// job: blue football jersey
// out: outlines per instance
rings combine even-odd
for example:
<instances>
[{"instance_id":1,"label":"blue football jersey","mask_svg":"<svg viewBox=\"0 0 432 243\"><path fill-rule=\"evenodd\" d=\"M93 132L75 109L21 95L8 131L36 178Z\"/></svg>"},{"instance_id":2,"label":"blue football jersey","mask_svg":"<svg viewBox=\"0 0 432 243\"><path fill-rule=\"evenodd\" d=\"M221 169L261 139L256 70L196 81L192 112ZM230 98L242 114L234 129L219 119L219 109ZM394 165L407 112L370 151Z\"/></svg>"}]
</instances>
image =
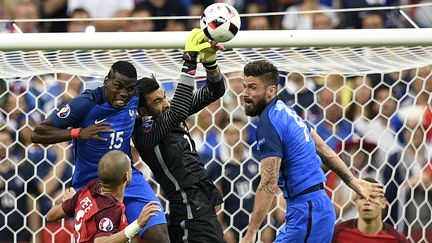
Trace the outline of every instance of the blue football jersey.
<instances>
[{"instance_id":1,"label":"blue football jersey","mask_svg":"<svg viewBox=\"0 0 432 243\"><path fill-rule=\"evenodd\" d=\"M104 88L100 87L93 90L87 90L77 97L72 100L60 110L56 113L51 114L51 119L54 125L60 128L79 127L83 128L103 122L108 122L112 124L111 128L115 132L98 134L99 136L107 139L106 141L92 140L75 140L73 143L73 150L75 161L75 169L72 181L72 185L75 189L79 189L86 185L87 182L97 177L97 170L98 162L102 156L111 150L120 150L127 154L132 158L131 153L130 140L133 131L137 110L138 100L138 96L132 97L125 107L121 109L113 108L104 97ZM137 174L137 171L133 171L133 175Z\"/></svg>"},{"instance_id":2,"label":"blue football jersey","mask_svg":"<svg viewBox=\"0 0 432 243\"><path fill-rule=\"evenodd\" d=\"M291 107L289 107L280 100L275 97L266 107L262 113L257 128L257 148L262 159L273 156L278 157L282 159L278 183L286 199L294 197L309 187L325 181L326 178L320 166L322 161L317 154L315 144L311 137L309 129L305 122L301 119Z\"/></svg>"}]
</instances>

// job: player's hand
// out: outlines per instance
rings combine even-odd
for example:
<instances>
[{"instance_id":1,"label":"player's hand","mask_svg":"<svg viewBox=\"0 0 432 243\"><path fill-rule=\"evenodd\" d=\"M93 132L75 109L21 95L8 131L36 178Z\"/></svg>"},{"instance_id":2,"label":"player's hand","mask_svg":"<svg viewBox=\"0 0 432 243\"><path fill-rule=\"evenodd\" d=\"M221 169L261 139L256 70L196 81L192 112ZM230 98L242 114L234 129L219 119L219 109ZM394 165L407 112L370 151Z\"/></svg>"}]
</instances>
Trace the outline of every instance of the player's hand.
<instances>
[{"instance_id":1,"label":"player's hand","mask_svg":"<svg viewBox=\"0 0 432 243\"><path fill-rule=\"evenodd\" d=\"M256 241L256 233L252 234L248 231L247 231L246 235L241 239L240 243L255 243Z\"/></svg>"},{"instance_id":2,"label":"player's hand","mask_svg":"<svg viewBox=\"0 0 432 243\"><path fill-rule=\"evenodd\" d=\"M362 179L355 178L346 184L363 198L369 201L369 200L375 203L379 204L380 202L380 198L385 196L384 195L384 190L382 186L378 183L372 183Z\"/></svg>"},{"instance_id":3,"label":"player's hand","mask_svg":"<svg viewBox=\"0 0 432 243\"><path fill-rule=\"evenodd\" d=\"M137 220L138 221L138 225L142 228L142 227L146 226L149 220L152 216L156 216L156 212L161 212L161 207L159 206L159 202L154 201L150 201L142 210Z\"/></svg>"},{"instance_id":4,"label":"player's hand","mask_svg":"<svg viewBox=\"0 0 432 243\"><path fill-rule=\"evenodd\" d=\"M115 131L109 127L113 125L112 124L108 122L100 122L100 123L88 126L89 127L83 128L82 128L79 135L79 139L86 140L94 140L105 141L108 139L100 137L99 134L104 133L111 133Z\"/></svg>"},{"instance_id":5,"label":"player's hand","mask_svg":"<svg viewBox=\"0 0 432 243\"><path fill-rule=\"evenodd\" d=\"M71 187L71 188L66 189L66 190L63 195L62 202L63 202L73 197L76 193L75 189Z\"/></svg>"},{"instance_id":6,"label":"player's hand","mask_svg":"<svg viewBox=\"0 0 432 243\"><path fill-rule=\"evenodd\" d=\"M190 33L187 40L185 44L184 51L183 60L188 61L196 62L197 54L204 49L207 48L211 47L211 45L204 33L200 28L194 28Z\"/></svg>"},{"instance_id":7,"label":"player's hand","mask_svg":"<svg viewBox=\"0 0 432 243\"><path fill-rule=\"evenodd\" d=\"M225 47L221 44L214 41L209 41L209 42L211 46L202 50L198 53L197 61L203 63L204 65L207 64L211 64L216 62L216 54L218 50L223 50L224 48Z\"/></svg>"}]
</instances>

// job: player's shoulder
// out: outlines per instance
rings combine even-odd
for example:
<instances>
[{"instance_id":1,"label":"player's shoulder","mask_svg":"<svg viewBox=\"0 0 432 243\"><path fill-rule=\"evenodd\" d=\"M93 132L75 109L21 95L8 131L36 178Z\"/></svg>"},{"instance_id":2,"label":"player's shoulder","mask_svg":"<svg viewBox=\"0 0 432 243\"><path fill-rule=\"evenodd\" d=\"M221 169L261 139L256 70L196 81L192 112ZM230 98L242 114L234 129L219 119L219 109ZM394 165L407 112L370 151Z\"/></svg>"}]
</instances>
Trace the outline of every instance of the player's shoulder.
<instances>
[{"instance_id":1,"label":"player's shoulder","mask_svg":"<svg viewBox=\"0 0 432 243\"><path fill-rule=\"evenodd\" d=\"M393 226L389 224L384 222L383 229L384 232L388 234L393 236L394 237L400 241L398 242L408 242L403 234L396 230Z\"/></svg>"},{"instance_id":2,"label":"player's shoulder","mask_svg":"<svg viewBox=\"0 0 432 243\"><path fill-rule=\"evenodd\" d=\"M87 89L76 98L80 99L84 101L91 102L98 104L102 104L104 101L104 88L102 87L97 87L99 88L91 89Z\"/></svg>"},{"instance_id":3,"label":"player's shoulder","mask_svg":"<svg viewBox=\"0 0 432 243\"><path fill-rule=\"evenodd\" d=\"M338 230L349 229L353 229L357 227L356 224L357 226L357 219L353 219L349 220L342 222L336 224L335 229Z\"/></svg>"}]
</instances>

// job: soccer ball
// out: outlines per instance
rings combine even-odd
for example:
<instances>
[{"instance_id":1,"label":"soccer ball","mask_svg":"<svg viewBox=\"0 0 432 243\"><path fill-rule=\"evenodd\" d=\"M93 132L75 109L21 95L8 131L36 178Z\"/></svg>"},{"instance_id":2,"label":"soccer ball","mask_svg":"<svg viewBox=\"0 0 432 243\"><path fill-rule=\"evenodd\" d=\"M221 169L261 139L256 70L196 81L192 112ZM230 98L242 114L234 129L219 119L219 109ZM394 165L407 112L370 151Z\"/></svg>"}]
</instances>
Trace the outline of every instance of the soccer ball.
<instances>
[{"instance_id":1,"label":"soccer ball","mask_svg":"<svg viewBox=\"0 0 432 243\"><path fill-rule=\"evenodd\" d=\"M226 42L230 40L236 35L240 28L241 23L239 14L235 8L231 6L224 3L214 3L206 8L203 13L200 20L200 24L201 28L207 37L211 40L221 43Z\"/></svg>"}]
</instances>

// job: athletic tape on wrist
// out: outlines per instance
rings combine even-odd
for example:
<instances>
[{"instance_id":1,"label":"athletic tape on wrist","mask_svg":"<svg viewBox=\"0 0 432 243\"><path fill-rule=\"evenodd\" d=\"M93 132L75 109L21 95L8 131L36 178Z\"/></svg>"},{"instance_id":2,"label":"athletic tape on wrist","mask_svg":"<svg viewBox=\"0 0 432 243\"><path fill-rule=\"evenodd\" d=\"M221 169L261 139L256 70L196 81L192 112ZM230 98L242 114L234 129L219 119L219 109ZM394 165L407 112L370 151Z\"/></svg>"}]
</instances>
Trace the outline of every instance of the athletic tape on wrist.
<instances>
[{"instance_id":1,"label":"athletic tape on wrist","mask_svg":"<svg viewBox=\"0 0 432 243\"><path fill-rule=\"evenodd\" d=\"M72 129L71 130L70 135L72 140L78 139L79 137L81 128L74 128Z\"/></svg>"},{"instance_id":2,"label":"athletic tape on wrist","mask_svg":"<svg viewBox=\"0 0 432 243\"><path fill-rule=\"evenodd\" d=\"M132 223L125 227L124 232L127 238L130 239L134 237L141 229L141 228L138 223L136 219L135 221L132 222Z\"/></svg>"}]
</instances>

